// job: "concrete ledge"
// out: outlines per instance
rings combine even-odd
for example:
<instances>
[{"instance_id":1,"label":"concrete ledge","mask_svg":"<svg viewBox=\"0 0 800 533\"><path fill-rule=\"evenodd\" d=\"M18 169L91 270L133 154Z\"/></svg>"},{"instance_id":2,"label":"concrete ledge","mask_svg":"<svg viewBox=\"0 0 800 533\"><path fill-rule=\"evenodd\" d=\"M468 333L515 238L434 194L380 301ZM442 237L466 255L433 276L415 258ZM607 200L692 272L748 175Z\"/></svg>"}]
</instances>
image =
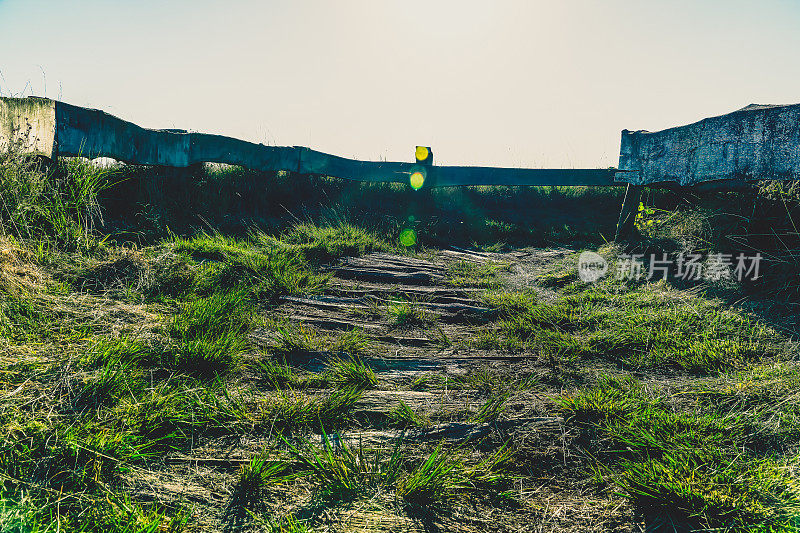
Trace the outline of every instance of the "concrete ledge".
<instances>
[{"instance_id":1,"label":"concrete ledge","mask_svg":"<svg viewBox=\"0 0 800 533\"><path fill-rule=\"evenodd\" d=\"M304 174L329 176L359 181L409 183L410 176L417 171L424 172L424 187L471 186L614 186L614 169L536 169L419 165L415 163L359 161L296 146L285 147L267 146L218 135L172 130L146 129L101 111L40 98L0 98L0 153L14 148L51 157L63 156L106 157L133 164L185 167L196 163L215 162L241 166L259 171L290 171Z\"/></svg>"},{"instance_id":2,"label":"concrete ledge","mask_svg":"<svg viewBox=\"0 0 800 533\"><path fill-rule=\"evenodd\" d=\"M22 99L6 98L0 98L0 154L11 150L53 158L55 150L56 119L55 102L51 100L39 98L26 98Z\"/></svg>"},{"instance_id":3,"label":"concrete ledge","mask_svg":"<svg viewBox=\"0 0 800 533\"><path fill-rule=\"evenodd\" d=\"M646 185L662 182L671 182L684 186L718 180L749 181L763 179L800 180L800 104L779 106L767 105L752 105L728 114L707 119L688 125L655 132L622 130L619 169L627 172L618 172L615 179L638 185Z\"/></svg>"}]
</instances>

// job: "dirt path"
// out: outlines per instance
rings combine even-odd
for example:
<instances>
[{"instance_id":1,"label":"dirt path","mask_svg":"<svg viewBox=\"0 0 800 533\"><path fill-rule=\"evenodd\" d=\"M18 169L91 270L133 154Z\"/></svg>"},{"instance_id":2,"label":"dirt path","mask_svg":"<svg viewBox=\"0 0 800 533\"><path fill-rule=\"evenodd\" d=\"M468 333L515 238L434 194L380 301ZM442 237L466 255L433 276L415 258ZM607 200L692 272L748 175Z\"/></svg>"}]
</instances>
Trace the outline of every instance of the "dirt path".
<instances>
[{"instance_id":1,"label":"dirt path","mask_svg":"<svg viewBox=\"0 0 800 533\"><path fill-rule=\"evenodd\" d=\"M580 459L568 456L563 419L553 415L548 398L557 391L539 381L543 368L532 351L512 354L473 348L469 342L478 332L495 328L496 313L484 300L487 284L510 290L531 287L538 274L572 251L528 249L504 254L490 254L457 250L439 251L425 259L382 253L346 259L325 268L332 276L323 294L284 298L268 318L301 326L330 337L355 328L368 338L368 347L361 359L373 369L378 379L377 389L365 391L352 410L353 425L340 438L365 446L387 445L401 434L401 429L386 425L387 415L403 403L427 423L423 427L402 429L407 441L423 446L445 440L454 444L492 446L514 438L516 446L530 450L527 468L536 475L520 481L519 492L524 508L505 511L481 504L460 505L445 515L413 516L386 495L378 495L357 505L329 509L313 531L530 531L534 522L538 531L582 530L608 529L625 510L609 510L612 502L584 491L583 487L562 476L562 469ZM241 435L204 442L189 453L167 456L159 469L137 472L131 485L138 498L149 498L167 503L182 502L198 509L200 522L209 529L232 529L228 510L238 468L270 441L268 436ZM528 375L537 385L514 391L495 416L480 416L496 391L491 383L512 382ZM294 488L272 490L270 508L293 510L309 501ZM323 370L332 354L321 351L293 358L291 365L315 372ZM454 282L453 272L464 266L501 266L492 277ZM254 345L265 348L277 341L275 329L263 328L251 334Z\"/></svg>"}]
</instances>

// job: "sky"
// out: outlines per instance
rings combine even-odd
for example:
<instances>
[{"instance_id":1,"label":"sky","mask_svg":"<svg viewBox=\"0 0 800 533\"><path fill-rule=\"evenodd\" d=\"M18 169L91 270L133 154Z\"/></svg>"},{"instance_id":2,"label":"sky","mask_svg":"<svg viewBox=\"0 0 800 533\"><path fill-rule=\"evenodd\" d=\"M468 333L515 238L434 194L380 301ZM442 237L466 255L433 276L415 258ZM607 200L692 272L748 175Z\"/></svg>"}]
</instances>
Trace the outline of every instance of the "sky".
<instances>
[{"instance_id":1,"label":"sky","mask_svg":"<svg viewBox=\"0 0 800 533\"><path fill-rule=\"evenodd\" d=\"M289 1L135 0L0 0L0 96L39 95L100 109L148 128L176 128L226 135L271 145L297 145L358 159L412 161L415 145L432 146L437 164L554 168L592 168L617 166L621 129L656 131L736 110L751 103L800 103L800 0L602 0L453 0L293 0Z\"/></svg>"}]
</instances>

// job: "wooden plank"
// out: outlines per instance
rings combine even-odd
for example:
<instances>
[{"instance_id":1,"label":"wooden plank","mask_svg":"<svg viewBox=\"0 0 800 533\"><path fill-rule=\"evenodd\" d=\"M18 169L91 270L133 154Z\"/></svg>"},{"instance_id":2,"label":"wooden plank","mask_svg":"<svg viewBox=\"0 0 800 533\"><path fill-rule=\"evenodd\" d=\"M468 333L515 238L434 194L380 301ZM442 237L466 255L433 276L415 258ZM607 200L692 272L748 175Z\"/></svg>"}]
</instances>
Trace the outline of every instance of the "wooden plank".
<instances>
[{"instance_id":1,"label":"wooden plank","mask_svg":"<svg viewBox=\"0 0 800 533\"><path fill-rule=\"evenodd\" d=\"M619 163L620 172L616 176L617 180L637 185L671 182L684 186L719 180L735 180L744 181L764 179L800 180L800 104L790 105L752 105L725 115L704 119L692 124L655 132L623 130Z\"/></svg>"},{"instance_id":2,"label":"wooden plank","mask_svg":"<svg viewBox=\"0 0 800 533\"><path fill-rule=\"evenodd\" d=\"M343 279L350 279L375 282L397 284L422 285L430 285L444 278L442 276L423 271L403 273L405 272L393 272L385 270L364 268L326 267L321 270L328 272L333 272L336 277Z\"/></svg>"}]
</instances>

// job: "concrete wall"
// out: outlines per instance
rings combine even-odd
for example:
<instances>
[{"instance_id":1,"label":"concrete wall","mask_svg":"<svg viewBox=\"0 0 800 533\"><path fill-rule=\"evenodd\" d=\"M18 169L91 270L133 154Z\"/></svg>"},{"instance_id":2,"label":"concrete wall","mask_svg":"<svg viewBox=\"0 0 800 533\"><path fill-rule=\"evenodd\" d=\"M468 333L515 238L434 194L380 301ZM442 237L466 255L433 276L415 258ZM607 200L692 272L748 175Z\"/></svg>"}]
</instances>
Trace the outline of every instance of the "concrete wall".
<instances>
[{"instance_id":1,"label":"concrete wall","mask_svg":"<svg viewBox=\"0 0 800 533\"><path fill-rule=\"evenodd\" d=\"M622 130L619 169L627 171L618 173L616 179L636 184L648 184L662 182L676 182L682 185L690 185L715 180L800 179L800 104L780 106L751 105L726 115L705 119L690 125L655 132Z\"/></svg>"},{"instance_id":2,"label":"concrete wall","mask_svg":"<svg viewBox=\"0 0 800 533\"><path fill-rule=\"evenodd\" d=\"M22 99L0 98L0 153L15 150L52 158L54 154L56 122L54 101L40 98L26 98Z\"/></svg>"},{"instance_id":3,"label":"concrete wall","mask_svg":"<svg viewBox=\"0 0 800 533\"><path fill-rule=\"evenodd\" d=\"M177 130L154 130L142 128L101 111L43 99L0 99L0 109L5 109L7 127L0 132L0 151L8 150L11 144L23 142L25 151L40 153L49 157L62 156L107 157L133 164L185 167L194 163L211 162L237 165L260 171L291 171L305 174L324 175L360 181L408 183L411 175L417 171L425 172L425 186L511 185L613 185L613 169L533 169L445 166L420 166L414 163L362 161L345 158L302 147L277 147L251 143L228 137Z\"/></svg>"}]
</instances>

